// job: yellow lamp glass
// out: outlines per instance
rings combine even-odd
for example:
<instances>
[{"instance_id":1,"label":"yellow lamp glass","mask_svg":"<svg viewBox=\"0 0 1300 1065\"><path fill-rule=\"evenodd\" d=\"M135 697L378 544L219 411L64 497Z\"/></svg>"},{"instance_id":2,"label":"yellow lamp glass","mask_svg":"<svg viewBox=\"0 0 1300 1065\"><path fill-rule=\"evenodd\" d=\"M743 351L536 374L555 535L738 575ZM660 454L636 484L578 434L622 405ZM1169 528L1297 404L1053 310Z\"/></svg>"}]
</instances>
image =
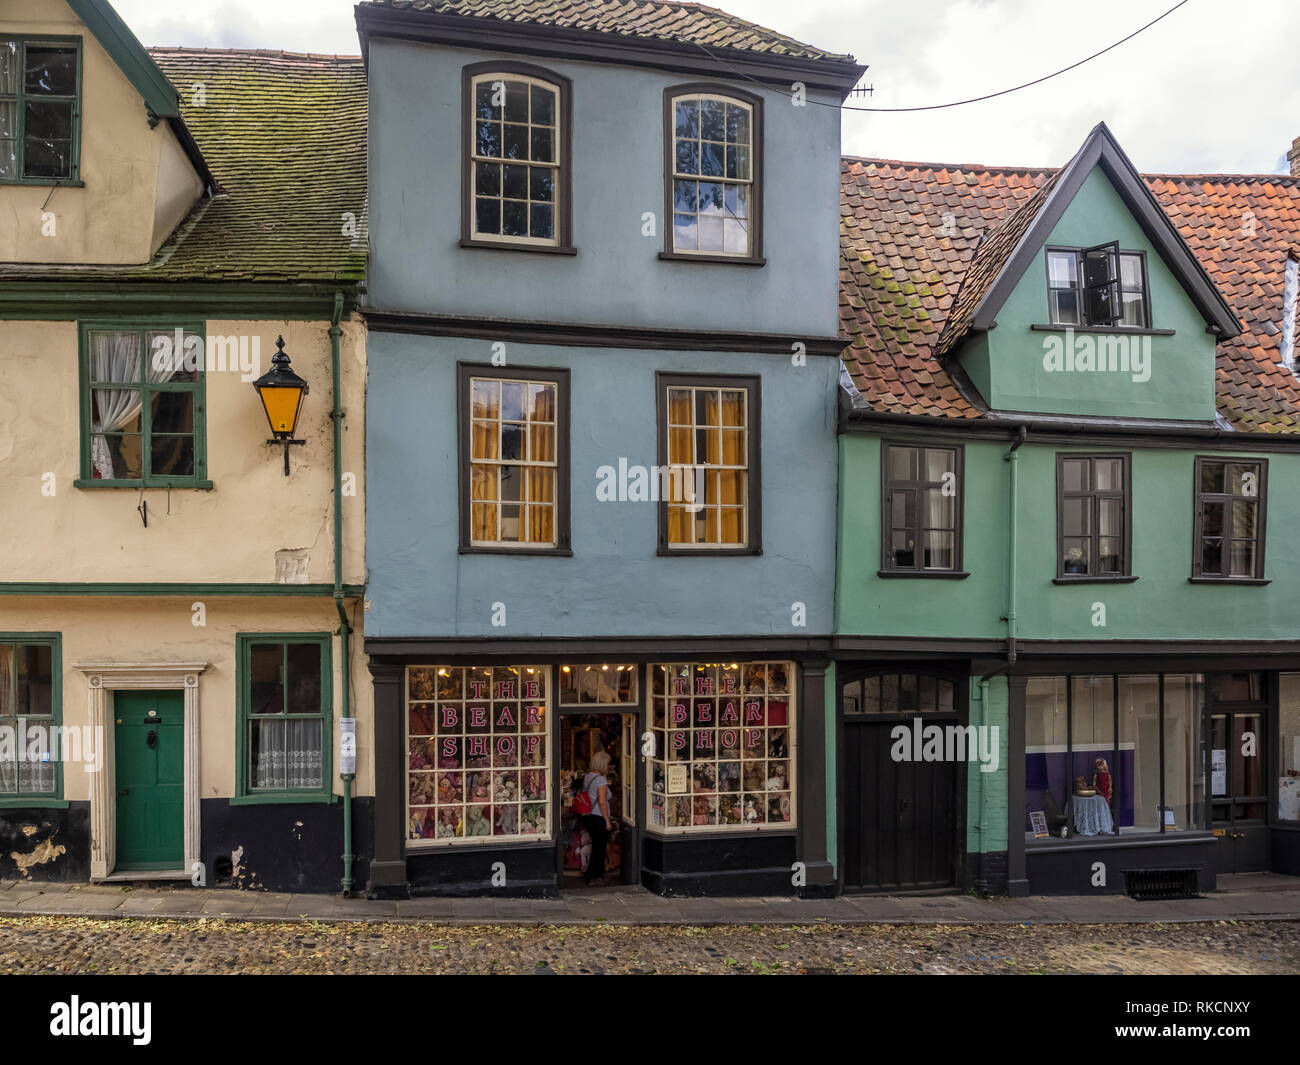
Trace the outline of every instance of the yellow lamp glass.
<instances>
[{"instance_id":1,"label":"yellow lamp glass","mask_svg":"<svg viewBox=\"0 0 1300 1065\"><path fill-rule=\"evenodd\" d=\"M259 391L273 434L286 434L291 435L294 431L304 389L296 387L262 387Z\"/></svg>"}]
</instances>

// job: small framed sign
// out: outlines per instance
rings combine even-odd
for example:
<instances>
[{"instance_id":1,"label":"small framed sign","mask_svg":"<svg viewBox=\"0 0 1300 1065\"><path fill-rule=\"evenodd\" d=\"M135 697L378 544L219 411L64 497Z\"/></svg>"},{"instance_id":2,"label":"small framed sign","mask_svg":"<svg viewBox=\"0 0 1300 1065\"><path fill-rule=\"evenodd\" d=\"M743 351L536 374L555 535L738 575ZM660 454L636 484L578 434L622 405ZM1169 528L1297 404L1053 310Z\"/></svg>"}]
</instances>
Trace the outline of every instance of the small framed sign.
<instances>
[{"instance_id":1,"label":"small framed sign","mask_svg":"<svg viewBox=\"0 0 1300 1065\"><path fill-rule=\"evenodd\" d=\"M1030 811L1030 815L1031 824L1035 838L1047 838L1049 835L1045 814L1043 811Z\"/></svg>"},{"instance_id":2,"label":"small framed sign","mask_svg":"<svg viewBox=\"0 0 1300 1065\"><path fill-rule=\"evenodd\" d=\"M668 765L668 772L667 789L669 794L675 795L688 793L690 784L689 766L684 764Z\"/></svg>"},{"instance_id":3,"label":"small framed sign","mask_svg":"<svg viewBox=\"0 0 1300 1065\"><path fill-rule=\"evenodd\" d=\"M1162 806L1157 805L1157 820L1167 830L1177 830L1175 811L1173 806L1167 805Z\"/></svg>"}]
</instances>

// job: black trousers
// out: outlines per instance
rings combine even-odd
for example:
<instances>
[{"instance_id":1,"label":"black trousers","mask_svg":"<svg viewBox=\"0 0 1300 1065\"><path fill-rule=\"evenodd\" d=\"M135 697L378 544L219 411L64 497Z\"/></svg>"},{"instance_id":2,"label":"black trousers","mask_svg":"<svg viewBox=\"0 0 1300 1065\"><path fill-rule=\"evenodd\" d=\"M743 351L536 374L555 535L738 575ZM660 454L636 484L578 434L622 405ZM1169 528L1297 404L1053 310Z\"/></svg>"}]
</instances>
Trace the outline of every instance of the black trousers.
<instances>
[{"instance_id":1,"label":"black trousers","mask_svg":"<svg viewBox=\"0 0 1300 1065\"><path fill-rule=\"evenodd\" d=\"M587 880L599 879L604 876L609 832L606 828L604 818L598 814L582 816L583 823L593 843L587 870L585 875Z\"/></svg>"}]
</instances>

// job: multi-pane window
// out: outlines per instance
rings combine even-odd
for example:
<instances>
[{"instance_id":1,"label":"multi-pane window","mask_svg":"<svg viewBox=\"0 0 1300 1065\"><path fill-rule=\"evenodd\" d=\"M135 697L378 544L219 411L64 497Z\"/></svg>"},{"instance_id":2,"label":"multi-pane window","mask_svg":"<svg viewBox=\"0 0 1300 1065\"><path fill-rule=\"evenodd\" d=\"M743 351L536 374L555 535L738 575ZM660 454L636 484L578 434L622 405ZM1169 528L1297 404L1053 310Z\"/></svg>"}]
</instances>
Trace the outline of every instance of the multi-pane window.
<instances>
[{"instance_id":1,"label":"multi-pane window","mask_svg":"<svg viewBox=\"0 0 1300 1065\"><path fill-rule=\"evenodd\" d=\"M240 796L329 795L328 773L332 739L330 728L332 693L329 634L284 636L241 634L238 638L241 713Z\"/></svg>"},{"instance_id":2,"label":"multi-pane window","mask_svg":"<svg viewBox=\"0 0 1300 1065\"><path fill-rule=\"evenodd\" d=\"M491 839L536 839L550 836L551 780L548 736L550 704L549 668L538 666L500 666L496 667L430 666L407 669L407 839L452 844Z\"/></svg>"},{"instance_id":3,"label":"multi-pane window","mask_svg":"<svg viewBox=\"0 0 1300 1065\"><path fill-rule=\"evenodd\" d=\"M473 239L512 243L559 244L561 240L560 211L562 152L562 111L560 86L527 75L485 72L472 79L473 123L469 164L471 235Z\"/></svg>"},{"instance_id":4,"label":"multi-pane window","mask_svg":"<svg viewBox=\"0 0 1300 1065\"><path fill-rule=\"evenodd\" d=\"M789 827L794 821L794 666L788 662L753 662L745 663L681 663L652 666L651 723L654 749L647 762L648 824L661 831L773 826Z\"/></svg>"},{"instance_id":5,"label":"multi-pane window","mask_svg":"<svg viewBox=\"0 0 1300 1065\"><path fill-rule=\"evenodd\" d=\"M960 567L960 516L961 448L937 448L913 446L886 445L884 458L886 473L883 504L883 568L889 571L912 572L932 572L955 571Z\"/></svg>"},{"instance_id":6,"label":"multi-pane window","mask_svg":"<svg viewBox=\"0 0 1300 1065\"><path fill-rule=\"evenodd\" d=\"M192 485L204 477L202 335L196 330L99 328L87 325L82 329L83 431L82 479L130 485Z\"/></svg>"},{"instance_id":7,"label":"multi-pane window","mask_svg":"<svg viewBox=\"0 0 1300 1065\"><path fill-rule=\"evenodd\" d=\"M1026 689L1025 780L1025 830L1028 838L1112 837L1132 833L1164 833L1204 827L1205 778L1201 734L1204 705L1204 682L1199 674L1107 675L1029 677Z\"/></svg>"},{"instance_id":8,"label":"multi-pane window","mask_svg":"<svg viewBox=\"0 0 1300 1065\"><path fill-rule=\"evenodd\" d=\"M750 502L754 491L758 385L756 379L691 378L687 376L660 376L665 422L661 427L662 480L666 483L660 494L666 518L666 542L668 549L747 549L756 546Z\"/></svg>"},{"instance_id":9,"label":"multi-pane window","mask_svg":"<svg viewBox=\"0 0 1300 1065\"><path fill-rule=\"evenodd\" d=\"M1264 497L1267 465L1264 460L1241 461L1198 457L1196 461L1196 552L1193 559L1193 577L1261 579L1263 574Z\"/></svg>"},{"instance_id":10,"label":"multi-pane window","mask_svg":"<svg viewBox=\"0 0 1300 1065\"><path fill-rule=\"evenodd\" d=\"M468 378L464 389L468 431L468 546L480 547L556 548L560 546L561 462L562 377L497 376L475 371Z\"/></svg>"},{"instance_id":11,"label":"multi-pane window","mask_svg":"<svg viewBox=\"0 0 1300 1065\"><path fill-rule=\"evenodd\" d=\"M75 180L79 124L79 48L76 43L0 37L0 180Z\"/></svg>"},{"instance_id":12,"label":"multi-pane window","mask_svg":"<svg viewBox=\"0 0 1300 1065\"><path fill-rule=\"evenodd\" d=\"M701 93L674 96L670 102L671 144L669 152L672 219L672 251L678 253L752 257L757 254L755 219L757 212L756 185L756 105L738 98Z\"/></svg>"},{"instance_id":13,"label":"multi-pane window","mask_svg":"<svg viewBox=\"0 0 1300 1065\"><path fill-rule=\"evenodd\" d=\"M58 762L65 753L60 750L59 715L55 664L57 639L50 638L41 640L11 639L0 641L0 801L24 797L57 797L59 785Z\"/></svg>"},{"instance_id":14,"label":"multi-pane window","mask_svg":"<svg viewBox=\"0 0 1300 1065\"><path fill-rule=\"evenodd\" d=\"M1144 256L1139 252L1121 252L1116 243L1085 249L1055 249L1047 251L1049 322L1058 325L1147 328L1150 324Z\"/></svg>"},{"instance_id":15,"label":"multi-pane window","mask_svg":"<svg viewBox=\"0 0 1300 1065\"><path fill-rule=\"evenodd\" d=\"M1129 575L1129 479L1127 455L1104 455L1092 456L1064 454L1058 456L1058 577L1108 577Z\"/></svg>"}]
</instances>

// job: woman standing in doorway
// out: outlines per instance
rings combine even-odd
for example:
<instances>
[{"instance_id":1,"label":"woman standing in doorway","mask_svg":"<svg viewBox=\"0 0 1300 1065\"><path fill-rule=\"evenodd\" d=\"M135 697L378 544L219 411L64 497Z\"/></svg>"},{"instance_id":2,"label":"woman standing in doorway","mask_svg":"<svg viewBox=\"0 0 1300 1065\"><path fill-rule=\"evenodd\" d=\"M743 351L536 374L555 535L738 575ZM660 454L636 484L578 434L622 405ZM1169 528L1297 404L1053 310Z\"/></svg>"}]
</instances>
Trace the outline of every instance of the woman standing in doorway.
<instances>
[{"instance_id":1,"label":"woman standing in doorway","mask_svg":"<svg viewBox=\"0 0 1300 1065\"><path fill-rule=\"evenodd\" d=\"M608 839L613 827L609 811L609 789L606 775L610 764L610 758L604 750L599 750L592 757L582 785L590 798L591 813L583 816L583 822L592 841L592 849L586 873L587 885L599 885L605 883L605 864Z\"/></svg>"}]
</instances>

